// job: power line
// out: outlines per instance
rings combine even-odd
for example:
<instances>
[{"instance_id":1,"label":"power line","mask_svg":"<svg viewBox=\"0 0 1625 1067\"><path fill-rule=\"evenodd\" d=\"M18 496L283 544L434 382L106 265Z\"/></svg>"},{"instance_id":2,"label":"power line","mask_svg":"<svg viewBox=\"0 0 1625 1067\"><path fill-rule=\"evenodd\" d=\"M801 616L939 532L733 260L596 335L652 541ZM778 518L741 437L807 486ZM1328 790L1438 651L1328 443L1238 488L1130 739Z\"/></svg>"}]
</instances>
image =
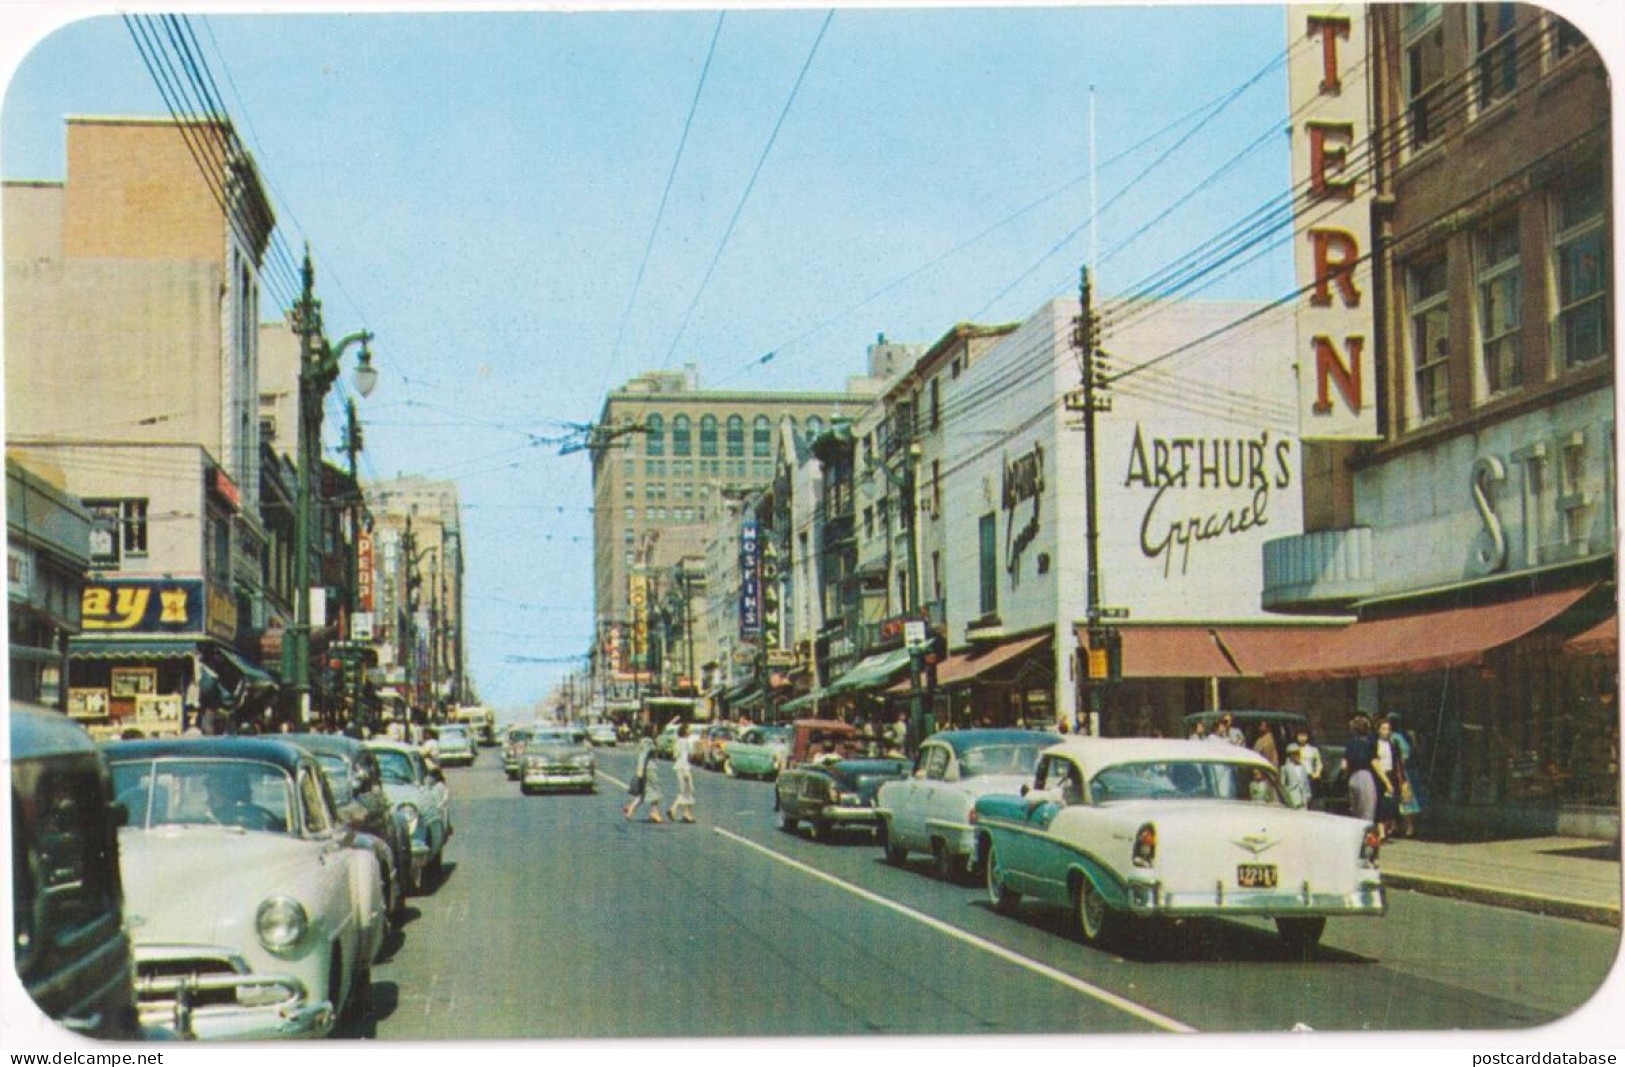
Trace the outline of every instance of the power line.
<instances>
[{"instance_id":1,"label":"power line","mask_svg":"<svg viewBox=\"0 0 1625 1067\"><path fill-rule=\"evenodd\" d=\"M668 366L736 226L816 54L835 12L832 8L827 13L815 37L788 96L720 240L716 250L687 309L662 363L662 368Z\"/></svg>"}]
</instances>

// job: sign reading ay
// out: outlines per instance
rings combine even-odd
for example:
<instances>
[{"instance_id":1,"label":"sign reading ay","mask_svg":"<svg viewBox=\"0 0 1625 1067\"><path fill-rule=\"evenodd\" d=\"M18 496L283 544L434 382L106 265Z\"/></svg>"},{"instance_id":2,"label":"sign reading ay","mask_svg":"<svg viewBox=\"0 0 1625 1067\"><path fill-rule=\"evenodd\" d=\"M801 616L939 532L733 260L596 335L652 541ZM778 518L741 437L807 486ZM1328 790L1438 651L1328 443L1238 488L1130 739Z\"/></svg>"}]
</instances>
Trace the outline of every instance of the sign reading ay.
<instances>
[{"instance_id":1,"label":"sign reading ay","mask_svg":"<svg viewBox=\"0 0 1625 1067\"><path fill-rule=\"evenodd\" d=\"M87 583L82 593L82 626L85 631L148 633L201 633L204 626L204 582L196 579L124 579Z\"/></svg>"},{"instance_id":2,"label":"sign reading ay","mask_svg":"<svg viewBox=\"0 0 1625 1067\"><path fill-rule=\"evenodd\" d=\"M1298 192L1295 207L1295 267L1301 296L1297 311L1297 359L1303 439L1372 439L1380 436L1376 420L1370 232L1371 184L1369 180L1365 17L1363 7L1334 5L1329 8L1288 7L1290 113L1299 117L1292 130L1292 182Z\"/></svg>"}]
</instances>

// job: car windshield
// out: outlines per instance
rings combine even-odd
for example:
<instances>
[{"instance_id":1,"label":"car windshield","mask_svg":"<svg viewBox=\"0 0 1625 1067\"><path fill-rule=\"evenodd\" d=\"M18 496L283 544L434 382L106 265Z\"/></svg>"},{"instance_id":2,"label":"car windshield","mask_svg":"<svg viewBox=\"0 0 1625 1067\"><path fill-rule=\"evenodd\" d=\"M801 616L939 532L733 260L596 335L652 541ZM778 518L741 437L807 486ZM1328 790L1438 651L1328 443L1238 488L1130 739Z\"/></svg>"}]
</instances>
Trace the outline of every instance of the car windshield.
<instances>
[{"instance_id":1,"label":"car windshield","mask_svg":"<svg viewBox=\"0 0 1625 1067\"><path fill-rule=\"evenodd\" d=\"M983 744L970 748L959 755L960 776L964 778L986 775L1030 775L1036 767L1038 757L1051 742L1045 741L1026 744L1016 743Z\"/></svg>"},{"instance_id":2,"label":"car windshield","mask_svg":"<svg viewBox=\"0 0 1625 1067\"><path fill-rule=\"evenodd\" d=\"M350 770L347 760L341 756L330 754L314 754L317 761L334 795L335 800L344 801L350 796L349 781Z\"/></svg>"},{"instance_id":3,"label":"car windshield","mask_svg":"<svg viewBox=\"0 0 1625 1067\"><path fill-rule=\"evenodd\" d=\"M468 736L465 730L461 728L449 727L444 727L440 731L439 736L439 740L442 744L446 742L465 743L468 741Z\"/></svg>"},{"instance_id":4,"label":"car windshield","mask_svg":"<svg viewBox=\"0 0 1625 1067\"><path fill-rule=\"evenodd\" d=\"M1203 799L1246 800L1275 805L1284 805L1273 770L1245 763L1201 760L1184 760L1117 764L1101 770L1090 781L1091 796L1098 803L1127 800L1166 799Z\"/></svg>"},{"instance_id":5,"label":"car windshield","mask_svg":"<svg viewBox=\"0 0 1625 1067\"><path fill-rule=\"evenodd\" d=\"M780 726L763 728L761 741L766 744L781 743L788 743L791 737L791 728Z\"/></svg>"},{"instance_id":6,"label":"car windshield","mask_svg":"<svg viewBox=\"0 0 1625 1067\"><path fill-rule=\"evenodd\" d=\"M294 795L290 776L278 766L246 760L181 759L115 761L111 767L115 799L126 807L130 826L146 828L168 825L217 825L280 833L297 832L297 822L293 813Z\"/></svg>"},{"instance_id":7,"label":"car windshield","mask_svg":"<svg viewBox=\"0 0 1625 1067\"><path fill-rule=\"evenodd\" d=\"M408 754L399 751L380 749L373 750L378 762L382 781L389 782L413 784L416 780L413 764Z\"/></svg>"},{"instance_id":8,"label":"car windshield","mask_svg":"<svg viewBox=\"0 0 1625 1067\"><path fill-rule=\"evenodd\" d=\"M575 744L584 739L584 735L579 735L569 730L549 730L536 732L530 739L529 744L533 746L554 746Z\"/></svg>"}]
</instances>

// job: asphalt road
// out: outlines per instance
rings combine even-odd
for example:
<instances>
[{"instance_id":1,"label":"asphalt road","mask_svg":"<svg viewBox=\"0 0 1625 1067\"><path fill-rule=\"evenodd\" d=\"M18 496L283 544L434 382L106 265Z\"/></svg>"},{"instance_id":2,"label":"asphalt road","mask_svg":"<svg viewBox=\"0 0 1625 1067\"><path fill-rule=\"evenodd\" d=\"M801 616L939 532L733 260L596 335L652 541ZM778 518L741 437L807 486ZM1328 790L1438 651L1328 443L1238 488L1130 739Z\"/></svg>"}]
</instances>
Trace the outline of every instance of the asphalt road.
<instances>
[{"instance_id":1,"label":"asphalt road","mask_svg":"<svg viewBox=\"0 0 1625 1067\"><path fill-rule=\"evenodd\" d=\"M1575 1010L1600 986L1615 958L1619 932L1608 928L1396 890L1386 918L1331 920L1319 957L1308 963L1286 957L1264 922L1200 921L1152 932L1113 952L1090 949L1068 936L1063 914L1028 907L1013 918L995 914L978 887L939 882L919 856L906 870L889 867L864 833L823 845L776 829L771 785L697 771L698 825L627 823L620 814L632 753L623 747L601 752L598 793L525 797L503 776L497 750L485 749L474 768L450 770L455 828L445 878L433 894L417 897L405 933L375 968L370 1011L359 1032L384 1039L754 1037L759 1036L1280 1031L1303 1025L1318 1031L1489 1029L1536 1026ZM668 798L675 789L668 764L660 765Z\"/></svg>"}]
</instances>

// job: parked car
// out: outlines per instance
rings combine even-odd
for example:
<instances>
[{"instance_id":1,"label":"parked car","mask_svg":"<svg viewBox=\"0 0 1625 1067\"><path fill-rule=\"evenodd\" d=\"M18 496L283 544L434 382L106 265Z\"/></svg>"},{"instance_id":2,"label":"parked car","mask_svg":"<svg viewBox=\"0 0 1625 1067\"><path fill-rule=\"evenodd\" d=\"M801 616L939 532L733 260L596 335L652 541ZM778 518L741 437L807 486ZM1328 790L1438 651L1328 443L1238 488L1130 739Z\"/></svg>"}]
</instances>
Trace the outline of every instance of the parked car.
<instances>
[{"instance_id":1,"label":"parked car","mask_svg":"<svg viewBox=\"0 0 1625 1067\"><path fill-rule=\"evenodd\" d=\"M468 728L458 725L444 725L438 728L436 741L435 758L440 765L445 766L458 765L471 766L477 759L477 748L473 737Z\"/></svg>"},{"instance_id":2,"label":"parked car","mask_svg":"<svg viewBox=\"0 0 1625 1067\"><path fill-rule=\"evenodd\" d=\"M703 767L714 770L720 769L724 765L726 758L726 745L739 735L740 729L732 724L714 724L709 726L697 727L693 730L694 740L692 761Z\"/></svg>"},{"instance_id":3,"label":"parked car","mask_svg":"<svg viewBox=\"0 0 1625 1067\"><path fill-rule=\"evenodd\" d=\"M1079 935L1091 945L1108 940L1133 917L1256 915L1273 918L1283 943L1292 951L1311 951L1322 936L1327 915L1384 915L1387 904L1378 866L1379 828L1347 817L1287 807L1270 761L1248 750L1207 741L1079 738L1051 747L1041 756L1032 782L1019 793L985 795L976 804L976 826L990 900L999 912L1013 912L1023 895L1071 908Z\"/></svg>"},{"instance_id":4,"label":"parked car","mask_svg":"<svg viewBox=\"0 0 1625 1067\"><path fill-rule=\"evenodd\" d=\"M729 743L723 769L730 777L739 776L766 778L776 778L788 758L792 732L788 726L756 726L745 729L738 738Z\"/></svg>"},{"instance_id":5,"label":"parked car","mask_svg":"<svg viewBox=\"0 0 1625 1067\"><path fill-rule=\"evenodd\" d=\"M977 854L975 828L971 817L977 800L988 793L1013 793L1030 780L1041 752L1063 739L1057 733L1007 729L970 729L939 732L922 743L910 777L881 785L876 802L880 823L876 831L889 862L903 864L911 850L931 854L937 875L949 881L975 873Z\"/></svg>"},{"instance_id":6,"label":"parked car","mask_svg":"<svg viewBox=\"0 0 1625 1067\"><path fill-rule=\"evenodd\" d=\"M907 760L862 757L858 731L848 724L833 720L799 720L793 724L793 738L787 763L776 779L775 808L780 812L780 828L792 832L805 821L814 840L828 840L834 828L846 826L872 827L878 823L875 798L882 784L907 776L911 767Z\"/></svg>"},{"instance_id":7,"label":"parked car","mask_svg":"<svg viewBox=\"0 0 1625 1067\"><path fill-rule=\"evenodd\" d=\"M587 727L589 740L594 746L615 747L618 742L616 727L609 723L595 723Z\"/></svg>"},{"instance_id":8,"label":"parked car","mask_svg":"<svg viewBox=\"0 0 1625 1067\"><path fill-rule=\"evenodd\" d=\"M1250 739L1256 738L1260 721L1269 721L1273 728L1279 754L1284 762L1288 745L1294 741L1296 730L1307 728L1308 720L1302 713L1272 710L1211 710L1187 715L1182 720L1187 737L1199 721L1210 733L1221 715L1230 715L1233 722ZM1347 775L1342 758L1344 746L1340 744L1328 744L1317 740L1315 745L1322 757L1323 773L1314 790L1313 808L1344 814L1350 813Z\"/></svg>"},{"instance_id":9,"label":"parked car","mask_svg":"<svg viewBox=\"0 0 1625 1067\"><path fill-rule=\"evenodd\" d=\"M82 727L58 712L10 703L11 801L11 828L14 961L24 989L43 1013L74 1033L105 1039L130 1039L140 1036L134 997L134 961L125 923L116 828L125 813L113 804L110 780L103 757Z\"/></svg>"},{"instance_id":10,"label":"parked car","mask_svg":"<svg viewBox=\"0 0 1625 1067\"><path fill-rule=\"evenodd\" d=\"M119 835L120 860L137 965L137 1003L143 1025L172 1028L177 1036L240 1039L319 1036L329 1032L342 1012L363 1003L386 924L382 874L372 847L355 847L356 833L338 821L323 774L313 757L298 747L270 738L232 737L119 742L106 748L116 798L130 815Z\"/></svg>"},{"instance_id":11,"label":"parked car","mask_svg":"<svg viewBox=\"0 0 1625 1067\"><path fill-rule=\"evenodd\" d=\"M444 780L431 768L417 748L403 743L372 740L364 746L374 754L379 766L385 797L405 821L410 833L412 864L411 884L415 892L423 892L438 882L442 872L445 846L454 831L450 811L449 790Z\"/></svg>"},{"instance_id":12,"label":"parked car","mask_svg":"<svg viewBox=\"0 0 1625 1067\"><path fill-rule=\"evenodd\" d=\"M682 721L675 718L666 723L655 739L655 755L660 758L670 760L675 758L675 744Z\"/></svg>"},{"instance_id":13,"label":"parked car","mask_svg":"<svg viewBox=\"0 0 1625 1067\"><path fill-rule=\"evenodd\" d=\"M596 788L596 760L584 728L560 727L542 727L535 730L520 757L520 774L521 792L527 796L537 789L558 788L573 788L592 793Z\"/></svg>"},{"instance_id":14,"label":"parked car","mask_svg":"<svg viewBox=\"0 0 1625 1067\"><path fill-rule=\"evenodd\" d=\"M405 818L385 796L376 755L357 740L340 735L312 734L287 734L277 739L295 744L313 755L325 776L340 820L373 841L385 879L385 894L391 918L397 923L404 921L407 895L413 891L410 831Z\"/></svg>"},{"instance_id":15,"label":"parked car","mask_svg":"<svg viewBox=\"0 0 1625 1067\"><path fill-rule=\"evenodd\" d=\"M525 726L513 726L508 732L503 744L502 753L502 760L505 773L510 780L517 778L521 753L535 731L535 727Z\"/></svg>"}]
</instances>

